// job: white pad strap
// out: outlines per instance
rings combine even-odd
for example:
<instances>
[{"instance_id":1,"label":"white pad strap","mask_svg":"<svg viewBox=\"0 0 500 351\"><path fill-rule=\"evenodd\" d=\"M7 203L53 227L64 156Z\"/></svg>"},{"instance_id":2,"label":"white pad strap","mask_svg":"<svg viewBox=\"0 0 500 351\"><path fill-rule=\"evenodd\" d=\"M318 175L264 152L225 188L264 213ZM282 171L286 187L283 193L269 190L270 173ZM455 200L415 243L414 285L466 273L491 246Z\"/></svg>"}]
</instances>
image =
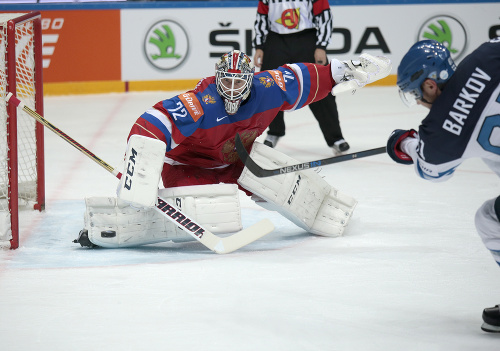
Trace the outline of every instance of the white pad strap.
<instances>
[{"instance_id":1,"label":"white pad strap","mask_svg":"<svg viewBox=\"0 0 500 351\"><path fill-rule=\"evenodd\" d=\"M360 55L359 61L347 61L343 62L345 70L344 71L343 77L341 77L342 71L341 63L335 59L331 61L331 68L332 76L337 83L332 90L332 94L335 95L348 91L354 92L368 84L386 77L391 73L392 68L392 64L391 60L383 56L375 56L365 53Z\"/></svg>"},{"instance_id":2,"label":"white pad strap","mask_svg":"<svg viewBox=\"0 0 500 351\"><path fill-rule=\"evenodd\" d=\"M341 193L326 182L314 170L308 170L268 177L258 178L245 167L238 181L240 185L266 201L265 203L258 202L256 203L269 210L275 210L300 227L311 233L326 236L337 236L342 235L357 202L351 197ZM254 142L250 156L262 167L270 169L299 163L296 160L276 150L259 143Z\"/></svg>"},{"instance_id":3,"label":"white pad strap","mask_svg":"<svg viewBox=\"0 0 500 351\"><path fill-rule=\"evenodd\" d=\"M129 139L125 160L125 167L117 191L117 195L120 200L128 202L132 204L136 207L144 207L149 208L155 205L157 197L158 186L165 156L166 147L165 143L159 140L139 135L132 135Z\"/></svg>"},{"instance_id":4,"label":"white pad strap","mask_svg":"<svg viewBox=\"0 0 500 351\"><path fill-rule=\"evenodd\" d=\"M169 220L153 209L139 209L132 207L127 203L116 198L98 197L86 198L85 227L88 231L90 241L96 245L109 248L126 247L143 245L169 241L188 241L193 240L192 236L186 233ZM216 185L202 185L163 189L159 190L159 195L174 206L180 209L214 234L238 232L242 229L238 187L233 184L218 184ZM105 232L111 230L112 236Z\"/></svg>"}]
</instances>

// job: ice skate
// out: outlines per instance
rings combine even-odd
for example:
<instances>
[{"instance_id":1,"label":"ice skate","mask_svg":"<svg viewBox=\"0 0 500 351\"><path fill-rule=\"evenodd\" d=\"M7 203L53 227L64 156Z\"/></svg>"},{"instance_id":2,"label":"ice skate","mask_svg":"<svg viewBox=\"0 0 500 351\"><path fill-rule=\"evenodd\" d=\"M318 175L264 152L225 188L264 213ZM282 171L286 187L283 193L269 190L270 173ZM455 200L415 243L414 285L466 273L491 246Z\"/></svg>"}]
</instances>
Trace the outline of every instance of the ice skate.
<instances>
[{"instance_id":1,"label":"ice skate","mask_svg":"<svg viewBox=\"0 0 500 351\"><path fill-rule=\"evenodd\" d=\"M88 230L84 229L82 229L79 233L78 238L74 240L73 239L73 243L79 243L82 247L86 247L93 248L99 247L91 242L88 237Z\"/></svg>"},{"instance_id":2,"label":"ice skate","mask_svg":"<svg viewBox=\"0 0 500 351\"><path fill-rule=\"evenodd\" d=\"M483 311L482 317L484 322L481 328L484 332L499 333L500 331L500 310L499 305L494 306L496 307L486 308Z\"/></svg>"},{"instance_id":3,"label":"ice skate","mask_svg":"<svg viewBox=\"0 0 500 351\"><path fill-rule=\"evenodd\" d=\"M341 154L349 150L350 149L350 145L343 139L340 139L335 142L332 147L333 148L334 154Z\"/></svg>"},{"instance_id":4,"label":"ice skate","mask_svg":"<svg viewBox=\"0 0 500 351\"><path fill-rule=\"evenodd\" d=\"M279 136L271 135L268 134L264 142L264 145L268 146L272 148L274 148L277 144L280 138Z\"/></svg>"}]
</instances>

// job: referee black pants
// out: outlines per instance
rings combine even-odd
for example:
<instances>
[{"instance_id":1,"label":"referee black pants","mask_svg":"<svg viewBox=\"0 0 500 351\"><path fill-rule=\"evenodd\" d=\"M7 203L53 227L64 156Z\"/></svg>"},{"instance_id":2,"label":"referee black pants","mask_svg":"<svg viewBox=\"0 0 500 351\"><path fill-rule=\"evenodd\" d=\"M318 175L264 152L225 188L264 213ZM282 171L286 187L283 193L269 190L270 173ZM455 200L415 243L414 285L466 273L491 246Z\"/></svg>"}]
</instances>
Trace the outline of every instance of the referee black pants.
<instances>
[{"instance_id":1,"label":"referee black pants","mask_svg":"<svg viewBox=\"0 0 500 351\"><path fill-rule=\"evenodd\" d=\"M272 32L267 35L266 41L263 47L264 55L261 70L275 69L284 64L289 63L297 63L302 62L315 63L314 54L316 47L316 30L312 29L292 34L282 35ZM319 125L328 146L333 146L334 142L343 138L340 126L336 102L334 95L328 94L325 98L309 105L310 108ZM269 126L268 135L285 136L285 130L284 113L280 111Z\"/></svg>"}]
</instances>

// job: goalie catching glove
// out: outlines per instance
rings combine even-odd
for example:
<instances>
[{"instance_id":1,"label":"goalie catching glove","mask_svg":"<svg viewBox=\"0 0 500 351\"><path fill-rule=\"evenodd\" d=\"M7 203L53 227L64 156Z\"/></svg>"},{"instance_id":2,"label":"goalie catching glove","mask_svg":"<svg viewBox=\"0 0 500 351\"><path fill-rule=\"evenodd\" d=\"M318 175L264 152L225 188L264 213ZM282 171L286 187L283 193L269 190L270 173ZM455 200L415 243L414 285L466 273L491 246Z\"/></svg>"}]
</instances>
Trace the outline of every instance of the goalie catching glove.
<instances>
[{"instance_id":1,"label":"goalie catching glove","mask_svg":"<svg viewBox=\"0 0 500 351\"><path fill-rule=\"evenodd\" d=\"M332 76L336 83L332 90L332 94L335 95L348 91L352 91L352 93L368 84L381 79L389 75L392 69L392 63L387 57L381 56L373 56L367 53L360 55L359 61L350 60L342 62L336 59L331 60L331 70Z\"/></svg>"}]
</instances>

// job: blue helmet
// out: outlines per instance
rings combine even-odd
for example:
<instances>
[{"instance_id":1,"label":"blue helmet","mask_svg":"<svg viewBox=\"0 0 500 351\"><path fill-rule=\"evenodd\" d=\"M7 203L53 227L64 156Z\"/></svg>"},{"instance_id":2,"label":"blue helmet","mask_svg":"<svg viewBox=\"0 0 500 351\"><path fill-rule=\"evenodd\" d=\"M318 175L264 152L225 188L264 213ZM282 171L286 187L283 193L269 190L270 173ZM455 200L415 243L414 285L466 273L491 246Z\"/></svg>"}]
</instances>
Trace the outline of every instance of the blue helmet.
<instances>
[{"instance_id":1,"label":"blue helmet","mask_svg":"<svg viewBox=\"0 0 500 351\"><path fill-rule=\"evenodd\" d=\"M422 92L421 87L423 82L428 78L433 80L439 85L446 83L455 71L456 66L448 49L442 44L434 40L423 40L414 44L409 50L403 58L397 70L397 84L399 88L400 97L407 106L415 105L416 101L422 99Z\"/></svg>"}]
</instances>

